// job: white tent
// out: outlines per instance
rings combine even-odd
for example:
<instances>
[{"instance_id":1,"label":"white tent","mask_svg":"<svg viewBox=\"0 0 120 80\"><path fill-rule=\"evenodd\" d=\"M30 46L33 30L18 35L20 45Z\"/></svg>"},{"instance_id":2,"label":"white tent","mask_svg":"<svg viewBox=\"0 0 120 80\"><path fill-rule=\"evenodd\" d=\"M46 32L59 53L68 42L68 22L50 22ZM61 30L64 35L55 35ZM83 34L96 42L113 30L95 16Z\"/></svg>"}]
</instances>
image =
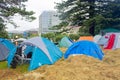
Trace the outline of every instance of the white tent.
<instances>
[{"instance_id":1,"label":"white tent","mask_svg":"<svg viewBox=\"0 0 120 80\"><path fill-rule=\"evenodd\" d=\"M18 41L25 41L27 39L23 38L19 38L14 41L20 42Z\"/></svg>"},{"instance_id":2,"label":"white tent","mask_svg":"<svg viewBox=\"0 0 120 80\"><path fill-rule=\"evenodd\" d=\"M120 48L120 33L106 33L106 34L99 39L97 43L97 44L102 45L103 45L104 48L106 48L110 43L112 46L112 42L110 42L110 36L113 34L115 35L115 37L112 48L110 49L115 49Z\"/></svg>"},{"instance_id":3,"label":"white tent","mask_svg":"<svg viewBox=\"0 0 120 80\"><path fill-rule=\"evenodd\" d=\"M98 45L102 45L102 46L106 44L109 38L109 35L105 34L107 35L102 36L97 42Z\"/></svg>"},{"instance_id":4,"label":"white tent","mask_svg":"<svg viewBox=\"0 0 120 80\"><path fill-rule=\"evenodd\" d=\"M114 44L112 49L115 49L120 48L120 33L115 33L115 39Z\"/></svg>"},{"instance_id":5,"label":"white tent","mask_svg":"<svg viewBox=\"0 0 120 80\"><path fill-rule=\"evenodd\" d=\"M93 38L95 43L97 43L102 36L100 35L95 35L94 38Z\"/></svg>"}]
</instances>

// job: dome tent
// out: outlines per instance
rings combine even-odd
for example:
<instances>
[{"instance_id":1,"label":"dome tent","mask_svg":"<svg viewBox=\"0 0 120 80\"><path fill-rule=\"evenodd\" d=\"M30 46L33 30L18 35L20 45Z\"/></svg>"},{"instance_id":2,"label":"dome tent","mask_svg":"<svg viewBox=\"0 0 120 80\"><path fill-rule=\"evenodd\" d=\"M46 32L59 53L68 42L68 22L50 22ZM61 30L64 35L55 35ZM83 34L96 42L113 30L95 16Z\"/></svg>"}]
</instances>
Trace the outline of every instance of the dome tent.
<instances>
[{"instance_id":1,"label":"dome tent","mask_svg":"<svg viewBox=\"0 0 120 80\"><path fill-rule=\"evenodd\" d=\"M90 41L94 41L94 37L92 36L80 36L79 40L78 41L86 40Z\"/></svg>"},{"instance_id":2,"label":"dome tent","mask_svg":"<svg viewBox=\"0 0 120 80\"><path fill-rule=\"evenodd\" d=\"M95 43L99 43L98 42L102 36L100 35L95 35L94 38L93 38Z\"/></svg>"},{"instance_id":3,"label":"dome tent","mask_svg":"<svg viewBox=\"0 0 120 80\"><path fill-rule=\"evenodd\" d=\"M101 37L97 42L98 45L103 46L107 43L110 37L110 35L113 33L107 33Z\"/></svg>"},{"instance_id":4,"label":"dome tent","mask_svg":"<svg viewBox=\"0 0 120 80\"><path fill-rule=\"evenodd\" d=\"M66 48L70 47L73 43L73 42L70 38L66 37L63 37L59 43L59 46L62 47L66 47Z\"/></svg>"},{"instance_id":5,"label":"dome tent","mask_svg":"<svg viewBox=\"0 0 120 80\"><path fill-rule=\"evenodd\" d=\"M116 33L120 32L120 30L116 28L115 28L110 27L106 28L100 31L102 35L103 32L103 35L107 33L111 33L111 32L115 33L118 32Z\"/></svg>"},{"instance_id":6,"label":"dome tent","mask_svg":"<svg viewBox=\"0 0 120 80\"><path fill-rule=\"evenodd\" d=\"M76 55L83 54L89 56L93 56L91 57L98 58L100 60L102 60L104 55L102 51L99 46L95 43L91 41L83 40L81 41L79 41L70 46L66 52L65 51L64 57L66 60L69 56L70 55Z\"/></svg>"},{"instance_id":7,"label":"dome tent","mask_svg":"<svg viewBox=\"0 0 120 80\"><path fill-rule=\"evenodd\" d=\"M39 37L35 37L30 39L29 39L21 43L20 47L22 47L26 45L25 52L24 53L25 55L32 51L32 55L31 56L29 70L33 70L43 65L48 64L53 64L62 57L62 53L57 46L56 46L51 42L47 39L45 38ZM9 67L11 62L7 61L9 62Z\"/></svg>"},{"instance_id":8,"label":"dome tent","mask_svg":"<svg viewBox=\"0 0 120 80\"><path fill-rule=\"evenodd\" d=\"M26 40L25 38L19 38L14 41L17 41L20 42L18 41L22 42Z\"/></svg>"},{"instance_id":9,"label":"dome tent","mask_svg":"<svg viewBox=\"0 0 120 80\"><path fill-rule=\"evenodd\" d=\"M14 44L8 40L6 39L0 38L0 61L5 60L6 60L9 54L13 52L14 52L15 47L16 48Z\"/></svg>"}]
</instances>

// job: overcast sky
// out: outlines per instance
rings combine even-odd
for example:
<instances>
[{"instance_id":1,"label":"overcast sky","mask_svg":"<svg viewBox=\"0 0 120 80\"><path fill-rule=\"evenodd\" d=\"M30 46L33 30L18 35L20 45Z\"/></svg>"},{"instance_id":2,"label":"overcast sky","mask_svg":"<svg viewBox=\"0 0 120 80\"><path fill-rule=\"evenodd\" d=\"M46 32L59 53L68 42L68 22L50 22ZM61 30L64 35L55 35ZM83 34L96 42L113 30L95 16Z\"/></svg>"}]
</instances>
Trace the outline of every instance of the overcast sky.
<instances>
[{"instance_id":1,"label":"overcast sky","mask_svg":"<svg viewBox=\"0 0 120 80\"><path fill-rule=\"evenodd\" d=\"M61 0L27 0L29 1L25 3L26 5L27 10L30 11L31 10L35 12L35 15L34 15L37 19L32 22L27 22L19 19L19 17L15 17L15 20L14 20L20 27L15 29L12 25L8 24L7 27L8 27L7 31L18 30L22 31L27 30L34 28L38 28L39 27L39 23L38 18L41 13L46 10L55 10L54 7L55 6L54 2L61 2Z\"/></svg>"}]
</instances>

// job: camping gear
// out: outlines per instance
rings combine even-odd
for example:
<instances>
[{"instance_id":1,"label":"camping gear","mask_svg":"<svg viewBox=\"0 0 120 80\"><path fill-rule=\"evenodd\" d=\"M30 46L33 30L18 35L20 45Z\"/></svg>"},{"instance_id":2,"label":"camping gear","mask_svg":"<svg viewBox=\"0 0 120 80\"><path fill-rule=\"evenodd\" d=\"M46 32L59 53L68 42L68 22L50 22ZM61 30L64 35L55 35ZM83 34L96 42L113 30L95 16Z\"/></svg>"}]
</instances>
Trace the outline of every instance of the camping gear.
<instances>
[{"instance_id":1,"label":"camping gear","mask_svg":"<svg viewBox=\"0 0 120 80\"><path fill-rule=\"evenodd\" d=\"M6 60L9 54L13 52L14 52L15 46L12 42L6 39L0 38L0 61L5 60Z\"/></svg>"},{"instance_id":2,"label":"camping gear","mask_svg":"<svg viewBox=\"0 0 120 80\"><path fill-rule=\"evenodd\" d=\"M114 44L112 49L115 49L120 48L120 33L115 33L116 37L115 35L115 39Z\"/></svg>"},{"instance_id":3,"label":"camping gear","mask_svg":"<svg viewBox=\"0 0 120 80\"><path fill-rule=\"evenodd\" d=\"M113 45L114 45L115 37L116 37L115 34L111 34L106 45L104 45L104 49L112 49Z\"/></svg>"},{"instance_id":4,"label":"camping gear","mask_svg":"<svg viewBox=\"0 0 120 80\"><path fill-rule=\"evenodd\" d=\"M98 45L103 46L108 42L109 38L112 33L106 33L105 35L100 38L97 42Z\"/></svg>"},{"instance_id":5,"label":"camping gear","mask_svg":"<svg viewBox=\"0 0 120 80\"><path fill-rule=\"evenodd\" d=\"M107 27L109 28L106 28L100 31L102 35L105 35L106 33L110 33L113 32L111 33L116 33L120 32L120 30L115 28Z\"/></svg>"},{"instance_id":6,"label":"camping gear","mask_svg":"<svg viewBox=\"0 0 120 80\"><path fill-rule=\"evenodd\" d=\"M104 49L114 49L112 50L119 48L120 48L120 33L109 33L109 36L105 36L109 39L108 40L104 45ZM107 34L108 34L108 33L107 32Z\"/></svg>"},{"instance_id":7,"label":"camping gear","mask_svg":"<svg viewBox=\"0 0 120 80\"><path fill-rule=\"evenodd\" d=\"M14 41L20 42L18 41L22 42L26 40L25 38L19 38Z\"/></svg>"},{"instance_id":8,"label":"camping gear","mask_svg":"<svg viewBox=\"0 0 120 80\"><path fill-rule=\"evenodd\" d=\"M18 48L19 51L19 48L22 48L21 51L10 55L13 56L13 54L15 58L17 54L17 58L21 59L22 63L27 60L28 62L29 60L30 67L29 65L29 70L32 70L37 68L43 65L48 64L53 64L62 57L62 53L56 45L49 40L45 38L40 37L36 37L26 40L23 42L21 44ZM8 63L9 67L11 63L13 64L12 61L13 63L13 58L11 58L9 62L8 60ZM23 58L22 56L23 53Z\"/></svg>"},{"instance_id":9,"label":"camping gear","mask_svg":"<svg viewBox=\"0 0 120 80\"><path fill-rule=\"evenodd\" d=\"M62 47L66 47L66 48L70 47L73 43L73 42L70 38L66 37L63 37L59 43L59 46Z\"/></svg>"},{"instance_id":10,"label":"camping gear","mask_svg":"<svg viewBox=\"0 0 120 80\"><path fill-rule=\"evenodd\" d=\"M98 42L102 36L100 35L95 35L94 38L93 38L95 43L99 43Z\"/></svg>"},{"instance_id":11,"label":"camping gear","mask_svg":"<svg viewBox=\"0 0 120 80\"><path fill-rule=\"evenodd\" d=\"M76 42L68 48L69 49L65 52L64 57L66 60L69 56L70 55L78 55L83 54L89 56L93 56L91 57L98 58L100 60L102 60L104 55L104 54L100 48L97 44L91 41L83 40L84 41L80 41Z\"/></svg>"},{"instance_id":12,"label":"camping gear","mask_svg":"<svg viewBox=\"0 0 120 80\"><path fill-rule=\"evenodd\" d=\"M16 46L20 45L20 43L28 39L23 38L19 38L14 41L14 42Z\"/></svg>"},{"instance_id":13,"label":"camping gear","mask_svg":"<svg viewBox=\"0 0 120 80\"><path fill-rule=\"evenodd\" d=\"M93 41L94 39L93 38L95 37L91 36L80 36L79 40L81 41L82 40L86 40Z\"/></svg>"}]
</instances>

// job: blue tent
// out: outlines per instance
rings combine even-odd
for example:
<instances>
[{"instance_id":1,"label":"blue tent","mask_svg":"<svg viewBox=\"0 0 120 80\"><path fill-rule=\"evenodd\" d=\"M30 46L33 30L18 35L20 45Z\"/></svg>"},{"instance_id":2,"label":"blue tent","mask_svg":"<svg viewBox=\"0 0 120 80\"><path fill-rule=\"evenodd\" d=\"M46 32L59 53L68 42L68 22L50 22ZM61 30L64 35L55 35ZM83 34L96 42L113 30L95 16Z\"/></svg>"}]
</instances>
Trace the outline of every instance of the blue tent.
<instances>
[{"instance_id":1,"label":"blue tent","mask_svg":"<svg viewBox=\"0 0 120 80\"><path fill-rule=\"evenodd\" d=\"M8 55L13 52L14 52L15 47L16 48L14 44L10 41L6 39L0 38L0 61L7 59Z\"/></svg>"},{"instance_id":2,"label":"blue tent","mask_svg":"<svg viewBox=\"0 0 120 80\"><path fill-rule=\"evenodd\" d=\"M99 46L95 43L91 41L84 40L82 41L77 42L70 46L64 55L65 60L67 58L68 58L69 55L74 55L83 54L89 56L93 56L91 57L98 58L100 60L102 60L104 55Z\"/></svg>"},{"instance_id":3,"label":"blue tent","mask_svg":"<svg viewBox=\"0 0 120 80\"><path fill-rule=\"evenodd\" d=\"M49 40L45 38L37 37L33 38L32 38L25 41L21 43L20 47L24 48L24 54L27 55L31 52L30 63L29 70L32 70L37 68L43 65L48 64L53 64L62 57L62 53L56 45ZM12 60L8 61L9 62L9 66L10 64Z\"/></svg>"},{"instance_id":4,"label":"blue tent","mask_svg":"<svg viewBox=\"0 0 120 80\"><path fill-rule=\"evenodd\" d=\"M70 38L66 37L63 37L59 43L59 46L62 47L66 47L66 48L70 47L73 43L73 42Z\"/></svg>"}]
</instances>

